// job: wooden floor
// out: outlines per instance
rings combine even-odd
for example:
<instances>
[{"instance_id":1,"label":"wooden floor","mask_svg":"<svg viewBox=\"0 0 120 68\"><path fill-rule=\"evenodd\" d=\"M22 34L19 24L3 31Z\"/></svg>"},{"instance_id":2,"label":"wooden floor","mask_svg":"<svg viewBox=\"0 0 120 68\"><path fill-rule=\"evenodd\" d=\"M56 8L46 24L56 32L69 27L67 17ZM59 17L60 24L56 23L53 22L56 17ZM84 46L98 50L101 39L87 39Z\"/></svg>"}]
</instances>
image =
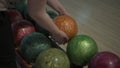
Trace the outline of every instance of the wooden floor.
<instances>
[{"instance_id":1,"label":"wooden floor","mask_svg":"<svg viewBox=\"0 0 120 68\"><path fill-rule=\"evenodd\" d=\"M61 2L66 8L71 15L77 22L79 27L79 31L78 34L85 34L90 36L94 38L96 41L98 45L99 49L99 51L108 51L113 52L118 55L120 56L120 0L60 0ZM86 66L85 68L87 68Z\"/></svg>"}]
</instances>

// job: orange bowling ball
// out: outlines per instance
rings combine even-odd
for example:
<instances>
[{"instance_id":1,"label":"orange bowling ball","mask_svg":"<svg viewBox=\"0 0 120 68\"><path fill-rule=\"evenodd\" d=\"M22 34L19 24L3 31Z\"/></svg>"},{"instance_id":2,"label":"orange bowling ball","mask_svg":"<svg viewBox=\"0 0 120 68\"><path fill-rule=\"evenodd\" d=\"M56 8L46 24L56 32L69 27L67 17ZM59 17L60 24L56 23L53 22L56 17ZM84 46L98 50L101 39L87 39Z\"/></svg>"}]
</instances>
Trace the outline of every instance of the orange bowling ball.
<instances>
[{"instance_id":1,"label":"orange bowling ball","mask_svg":"<svg viewBox=\"0 0 120 68\"><path fill-rule=\"evenodd\" d=\"M76 35L78 31L78 27L77 22L70 16L64 15L60 15L56 17L55 16L54 20L53 20L59 29L66 33L69 38L70 39Z\"/></svg>"}]
</instances>

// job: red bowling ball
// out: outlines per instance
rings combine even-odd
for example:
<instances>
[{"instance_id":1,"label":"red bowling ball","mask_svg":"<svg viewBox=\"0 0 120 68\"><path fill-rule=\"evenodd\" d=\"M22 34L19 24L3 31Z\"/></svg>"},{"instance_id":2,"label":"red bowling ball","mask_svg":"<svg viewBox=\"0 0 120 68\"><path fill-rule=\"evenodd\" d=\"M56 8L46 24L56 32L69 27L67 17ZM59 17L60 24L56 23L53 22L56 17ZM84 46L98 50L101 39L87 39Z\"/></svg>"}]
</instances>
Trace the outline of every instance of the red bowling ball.
<instances>
[{"instance_id":1,"label":"red bowling ball","mask_svg":"<svg viewBox=\"0 0 120 68\"><path fill-rule=\"evenodd\" d=\"M111 52L100 52L93 57L88 65L88 68L120 68L120 57L115 54Z\"/></svg>"},{"instance_id":2,"label":"red bowling ball","mask_svg":"<svg viewBox=\"0 0 120 68\"><path fill-rule=\"evenodd\" d=\"M35 27L34 29L33 23L32 25L29 21L25 20L21 20L18 22L19 21L12 23L12 27L13 31L14 39L15 46L19 46L20 43L24 36L29 34L33 32L35 32Z\"/></svg>"}]
</instances>

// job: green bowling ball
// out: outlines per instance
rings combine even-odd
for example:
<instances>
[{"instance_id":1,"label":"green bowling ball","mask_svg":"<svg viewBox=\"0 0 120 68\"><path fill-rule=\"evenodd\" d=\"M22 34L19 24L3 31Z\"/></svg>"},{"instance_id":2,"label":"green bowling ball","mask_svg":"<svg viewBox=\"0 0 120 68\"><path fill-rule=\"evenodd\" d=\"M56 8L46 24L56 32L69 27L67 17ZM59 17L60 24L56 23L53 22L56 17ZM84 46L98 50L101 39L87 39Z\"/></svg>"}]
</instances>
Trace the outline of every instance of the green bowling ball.
<instances>
[{"instance_id":1,"label":"green bowling ball","mask_svg":"<svg viewBox=\"0 0 120 68\"><path fill-rule=\"evenodd\" d=\"M51 48L51 42L46 36L41 33L36 32L32 32L34 33L31 33L25 36L22 40L20 44L20 47L19 48L21 53L25 59L28 63L34 63L37 57L41 52L50 48Z\"/></svg>"},{"instance_id":2,"label":"green bowling ball","mask_svg":"<svg viewBox=\"0 0 120 68\"><path fill-rule=\"evenodd\" d=\"M98 52L98 48L96 42L92 37L85 35L78 35L76 36L69 41L67 47L66 52L67 50L67 54L71 62L76 65L83 66L87 64L94 55Z\"/></svg>"}]
</instances>

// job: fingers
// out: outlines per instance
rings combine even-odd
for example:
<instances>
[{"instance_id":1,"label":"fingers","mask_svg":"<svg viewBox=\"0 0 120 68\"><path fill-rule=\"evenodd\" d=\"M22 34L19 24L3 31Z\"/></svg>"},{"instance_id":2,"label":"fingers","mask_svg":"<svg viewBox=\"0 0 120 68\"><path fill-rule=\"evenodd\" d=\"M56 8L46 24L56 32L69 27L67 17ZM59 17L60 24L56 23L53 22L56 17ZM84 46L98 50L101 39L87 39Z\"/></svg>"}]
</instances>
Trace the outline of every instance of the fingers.
<instances>
[{"instance_id":1,"label":"fingers","mask_svg":"<svg viewBox=\"0 0 120 68\"><path fill-rule=\"evenodd\" d=\"M67 38L64 38L61 44L65 44L68 40Z\"/></svg>"},{"instance_id":2,"label":"fingers","mask_svg":"<svg viewBox=\"0 0 120 68\"><path fill-rule=\"evenodd\" d=\"M51 39L59 44L65 44L68 40L68 38L66 37L56 36L52 35L51 38Z\"/></svg>"},{"instance_id":3,"label":"fingers","mask_svg":"<svg viewBox=\"0 0 120 68\"><path fill-rule=\"evenodd\" d=\"M54 34L51 33L50 35L52 40L57 43L60 44L65 44L69 39L67 35L62 31L60 31L62 30L58 31L58 33Z\"/></svg>"}]
</instances>

